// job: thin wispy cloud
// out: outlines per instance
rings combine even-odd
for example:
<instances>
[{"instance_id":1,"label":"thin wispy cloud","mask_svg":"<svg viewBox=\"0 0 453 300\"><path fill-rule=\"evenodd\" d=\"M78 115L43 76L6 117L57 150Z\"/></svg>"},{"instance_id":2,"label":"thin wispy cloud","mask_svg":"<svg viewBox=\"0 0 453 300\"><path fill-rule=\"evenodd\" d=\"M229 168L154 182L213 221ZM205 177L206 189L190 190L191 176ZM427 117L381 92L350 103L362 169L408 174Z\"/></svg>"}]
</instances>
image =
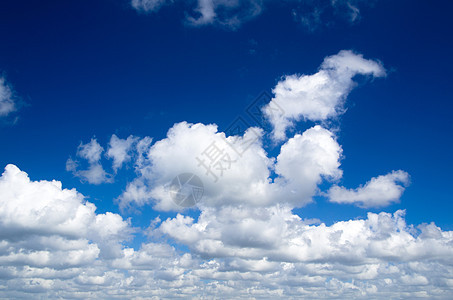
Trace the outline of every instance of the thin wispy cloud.
<instances>
[{"instance_id":1,"label":"thin wispy cloud","mask_svg":"<svg viewBox=\"0 0 453 300\"><path fill-rule=\"evenodd\" d=\"M18 107L17 101L14 95L14 92L4 77L0 77L0 118L5 117L16 111Z\"/></svg>"},{"instance_id":2,"label":"thin wispy cloud","mask_svg":"<svg viewBox=\"0 0 453 300\"><path fill-rule=\"evenodd\" d=\"M360 0L338 0L334 1L328 0L319 1L307 0L294 0L282 2L269 0L202 0L192 1L170 0L131 0L131 6L139 12L154 14L165 7L170 7L177 6L188 7L186 11L186 17L184 21L186 25L195 27L211 25L219 26L228 29L236 30L245 23L257 17L265 11L268 6L281 5L289 7L288 18L292 18L298 23L304 26L310 32L314 31L325 25L328 18L331 22L336 18L351 23L357 22L360 18L360 6L369 5L366 1Z\"/></svg>"}]
</instances>

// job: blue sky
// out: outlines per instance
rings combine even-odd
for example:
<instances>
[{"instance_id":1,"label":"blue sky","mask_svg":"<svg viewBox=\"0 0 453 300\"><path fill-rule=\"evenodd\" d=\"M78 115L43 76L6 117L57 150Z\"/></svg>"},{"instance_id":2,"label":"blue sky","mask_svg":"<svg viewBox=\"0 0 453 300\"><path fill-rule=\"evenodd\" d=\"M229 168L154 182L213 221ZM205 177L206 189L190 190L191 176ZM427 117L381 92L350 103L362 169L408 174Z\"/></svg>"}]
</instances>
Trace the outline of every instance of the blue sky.
<instances>
[{"instance_id":1,"label":"blue sky","mask_svg":"<svg viewBox=\"0 0 453 300\"><path fill-rule=\"evenodd\" d=\"M330 119L335 139L343 149L341 163L342 176L331 181L325 179L317 186L326 193L332 185L354 189L381 175L389 174L394 170L404 170L411 178L401 196L389 205L362 207L350 204L331 203L325 195L316 195L313 202L291 207L293 213L304 219L316 218L330 226L342 221L367 218L367 213L394 213L398 210L406 210L406 224L436 223L447 235L453 228L451 186L453 160L451 156L453 124L451 120L453 93L450 88L453 42L450 37L453 26L450 14L453 4L448 1L339 1L336 7L329 1L314 2L310 1L242 1L232 12L216 6L214 19L203 21L204 15L196 11L202 1L175 1L149 11L135 9L129 1L3 1L0 5L0 26L2 34L0 52L0 73L12 92L17 109L0 118L0 166L14 164L34 181L58 179L67 190L74 188L96 206L98 215L110 212L117 214L138 228L135 239L120 242L124 247L131 246L140 251L140 244L149 241L142 234L155 217L174 220L178 213L197 219L204 208L185 211L159 209L151 196L143 206L133 202L132 209L120 209L119 200L129 184L139 177L132 160L123 166L110 183L91 184L66 169L68 158L80 161L82 169L89 165L76 152L80 144L88 144L93 137L107 151L112 133L124 140L131 134L139 139L149 136L154 143L167 138L167 131L179 122L217 124L222 132L239 116L246 116L245 108L264 91L274 96L271 91L290 74L309 75L317 73L325 58L349 50L383 66L387 76L359 75L352 78L358 83L347 96L344 105L346 112ZM283 143L272 143L272 123L264 129L263 148L271 159L278 157ZM170 245L196 256L204 254L167 233ZM300 121L287 133L289 138L312 127L323 122ZM103 152L100 161L107 173L113 173L111 160ZM254 15L248 10L251 2L262 9ZM200 153L188 153L187 160L192 159ZM238 16L237 23L229 24L233 18ZM159 232L165 236L165 229L162 225ZM156 1L134 1L148 4ZM314 12L321 12L317 20Z\"/></svg>"}]
</instances>

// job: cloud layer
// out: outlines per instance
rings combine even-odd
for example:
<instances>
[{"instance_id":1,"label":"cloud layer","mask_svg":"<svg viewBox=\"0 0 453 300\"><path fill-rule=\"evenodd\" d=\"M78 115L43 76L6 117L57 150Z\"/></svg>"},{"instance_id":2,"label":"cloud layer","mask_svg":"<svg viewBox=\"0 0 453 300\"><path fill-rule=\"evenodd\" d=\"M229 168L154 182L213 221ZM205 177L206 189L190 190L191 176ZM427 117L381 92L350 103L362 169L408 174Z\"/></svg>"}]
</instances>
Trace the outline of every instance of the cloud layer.
<instances>
[{"instance_id":1,"label":"cloud layer","mask_svg":"<svg viewBox=\"0 0 453 300\"><path fill-rule=\"evenodd\" d=\"M147 298L190 297L255 298L272 299L279 298L412 298L449 299L453 293L453 231L444 231L433 223L415 226L406 223L404 209L395 212L368 213L365 219L337 221L329 225L317 220L304 219L292 211L313 201L314 196L324 196L331 202L369 207L379 207L398 202L409 182L409 175L401 170L373 178L364 185L354 189L340 188L342 148L333 132L324 126L323 121L341 115L346 97L354 85L354 75L385 76L382 64L349 51L341 51L337 55L326 57L317 74L287 78L274 89L275 95L267 109L277 101L285 113L277 116L266 114L274 129L270 136L282 141L273 158L266 150L264 129L250 127L241 135L228 135L218 130L217 125L181 122L170 128L165 138L155 141L149 137L140 138L131 136L124 140L113 134L105 151L95 138L77 148L77 157L86 161L88 169L80 170L76 161L68 160L66 168L82 179L95 184L113 180L119 169L127 165L132 166L136 175L117 199L120 209L136 209L150 204L157 211L166 211L170 218L150 220L149 228L135 228L118 213L96 213L96 207L75 190L64 189L58 181L32 181L14 165L8 165L0 179L0 287L5 298L30 298L31 292L46 298ZM192 173L201 178L204 186L204 199L197 205L198 213L188 214L172 200L169 183L180 173ZM286 138L287 129L303 119L321 123L300 132L296 131ZM133 248L127 245L136 231L146 234L147 238L140 246ZM103 168L102 160L111 160L111 176Z\"/></svg>"},{"instance_id":2,"label":"cloud layer","mask_svg":"<svg viewBox=\"0 0 453 300\"><path fill-rule=\"evenodd\" d=\"M403 211L375 214L370 212L366 219L337 222L329 226L322 224L314 225L293 214L289 207L280 205L257 208L233 205L203 208L198 220L181 215L162 221L156 218L148 230L151 240L142 244L139 249L128 248L125 243L134 231L127 220L114 213L96 214L96 207L75 190L62 189L62 183L55 181L31 181L26 174L13 165L8 165L0 179L0 288L3 296L9 298L117 298L198 297L202 295L209 298L220 295L227 298L261 298L266 299L279 297L326 298L415 298L446 299L453 294L453 232L443 231L434 224L423 224L416 227L406 224ZM167 237L189 248L191 253L178 251L161 237Z\"/></svg>"}]
</instances>

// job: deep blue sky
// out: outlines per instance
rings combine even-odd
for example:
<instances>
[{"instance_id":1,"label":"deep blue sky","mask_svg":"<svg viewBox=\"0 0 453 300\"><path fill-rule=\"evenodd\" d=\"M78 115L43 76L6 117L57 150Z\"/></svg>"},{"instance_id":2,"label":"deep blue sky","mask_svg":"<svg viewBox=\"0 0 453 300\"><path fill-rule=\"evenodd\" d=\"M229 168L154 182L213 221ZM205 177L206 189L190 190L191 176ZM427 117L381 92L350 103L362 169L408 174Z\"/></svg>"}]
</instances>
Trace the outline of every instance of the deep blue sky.
<instances>
[{"instance_id":1,"label":"deep blue sky","mask_svg":"<svg viewBox=\"0 0 453 300\"><path fill-rule=\"evenodd\" d=\"M124 139L130 134L161 139L173 124L179 121L217 123L223 130L263 90L270 91L282 75L298 73L314 74L325 56L335 54L342 49L353 49L368 58L381 59L389 74L386 78L361 85L351 93L347 103L348 111L341 119L340 143L344 150L342 185L353 188L376 176L401 168L411 174L412 182L399 203L382 210L392 212L398 209L407 209L407 222L415 224L434 221L445 230L453 230L451 185L453 162L451 71L453 67L452 17L453 1L379 1L372 7L363 7L360 22L350 24L341 20L310 32L291 18L291 8L283 5L268 5L264 13L235 31L212 27L191 28L183 25L184 9L166 6L157 14L139 14L131 8L128 1L97 0L87 1L56 1L1 1L0 6L0 70L26 105L16 114L20 117L16 124L6 123L0 126L0 165L15 164L35 179L58 179L68 188L75 187L97 205L100 211L119 211L112 200L119 195L133 175L123 170L116 183L93 186L82 183L64 169L68 156L74 156L77 146L95 136L104 148L113 132ZM303 217L320 219L327 222L364 216L368 210L331 204L322 199L298 211ZM147 223L154 213L147 209L145 213L133 219L140 225Z\"/></svg>"}]
</instances>

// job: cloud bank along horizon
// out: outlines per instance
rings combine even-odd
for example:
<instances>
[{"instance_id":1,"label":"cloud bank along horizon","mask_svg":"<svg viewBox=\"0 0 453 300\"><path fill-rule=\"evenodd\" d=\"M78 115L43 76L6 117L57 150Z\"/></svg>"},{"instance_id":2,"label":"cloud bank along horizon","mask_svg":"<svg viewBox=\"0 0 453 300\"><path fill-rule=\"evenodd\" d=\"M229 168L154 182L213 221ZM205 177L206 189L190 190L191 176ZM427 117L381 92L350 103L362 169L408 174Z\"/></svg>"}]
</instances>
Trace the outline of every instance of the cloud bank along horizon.
<instances>
[{"instance_id":1,"label":"cloud bank along horizon","mask_svg":"<svg viewBox=\"0 0 453 300\"><path fill-rule=\"evenodd\" d=\"M446 297L453 286L451 263L453 259L453 232L442 230L433 223L415 226L405 223L405 211L369 213L366 219L339 221L329 226L317 221L303 219L292 211L313 201L313 196L322 195L333 203L378 208L397 202L410 182L409 174L402 170L389 170L388 174L378 174L353 190L340 186L342 150L328 121L345 112L344 103L355 85L354 76L383 77L387 74L381 63L346 50L325 58L317 72L311 75L291 75L282 78L273 90L274 97L262 111L272 126L271 143L281 145L277 157L269 157L264 146L266 132L260 128L249 128L242 136L228 136L213 124L176 123L167 133L167 137L153 143L153 138L129 136L126 140L112 135L106 151L94 138L78 147L75 159L69 158L65 167L84 182L97 184L113 182L119 169L128 164L133 165L136 176L117 199L120 208L124 210L149 205L156 211L177 211L176 216L165 219L155 218L147 229L133 228L129 220L115 213L96 214L96 207L75 190L63 189L59 181L31 181L27 174L14 165L8 165L0 179L0 228L3 236L0 257L1 283L7 294L12 297L31 292L43 292L50 296L108 297L125 295L141 297L181 295L190 297L199 295L237 297L307 296L312 297L393 297L397 295L409 297ZM184 214L184 209L173 202L166 187L177 174L190 171L202 178L205 188L204 200L198 204L199 214L198 219ZM205 169L200 161L213 144L223 152L227 169ZM150 239L136 249L126 246L136 230L144 231ZM296 132L296 123L310 120L318 124L301 132ZM112 163L111 172L104 169L105 159ZM320 190L321 183L330 183L331 187L325 191ZM239 151L230 145L248 145ZM176 245L184 245L189 251L177 250ZM277 115L271 105L278 105L281 109ZM87 168L83 169L79 160L86 161Z\"/></svg>"}]
</instances>

